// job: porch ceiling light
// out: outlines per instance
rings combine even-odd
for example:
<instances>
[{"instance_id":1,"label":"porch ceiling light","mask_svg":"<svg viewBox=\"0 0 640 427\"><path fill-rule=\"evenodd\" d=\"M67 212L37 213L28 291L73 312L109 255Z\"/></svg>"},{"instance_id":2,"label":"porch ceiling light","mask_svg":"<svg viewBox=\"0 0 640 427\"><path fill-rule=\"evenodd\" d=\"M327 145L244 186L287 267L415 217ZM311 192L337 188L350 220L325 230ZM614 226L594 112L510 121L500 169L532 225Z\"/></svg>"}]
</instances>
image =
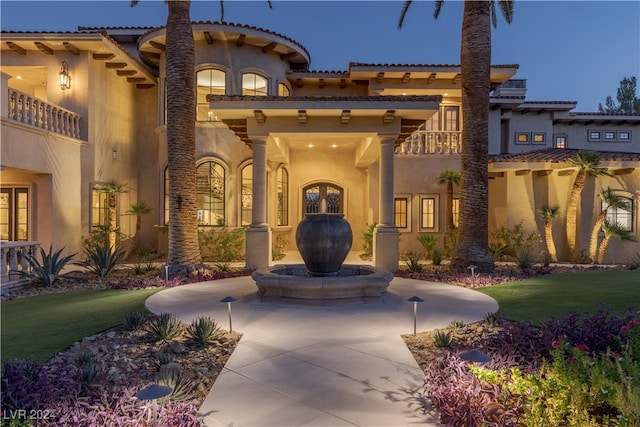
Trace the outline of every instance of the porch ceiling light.
<instances>
[{"instance_id":1,"label":"porch ceiling light","mask_svg":"<svg viewBox=\"0 0 640 427\"><path fill-rule=\"evenodd\" d=\"M71 77L68 70L68 64L64 61L63 60L62 65L59 73L60 79L60 87L62 90L66 90L71 88Z\"/></svg>"}]
</instances>

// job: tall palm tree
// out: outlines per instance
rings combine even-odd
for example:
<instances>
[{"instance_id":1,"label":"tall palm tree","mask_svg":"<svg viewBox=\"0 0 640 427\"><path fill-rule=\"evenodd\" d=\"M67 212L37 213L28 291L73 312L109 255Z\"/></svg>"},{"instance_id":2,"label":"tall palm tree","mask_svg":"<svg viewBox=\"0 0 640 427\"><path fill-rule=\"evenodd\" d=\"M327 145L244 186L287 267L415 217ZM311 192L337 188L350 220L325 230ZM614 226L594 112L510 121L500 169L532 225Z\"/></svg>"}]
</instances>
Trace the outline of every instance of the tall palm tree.
<instances>
[{"instance_id":1,"label":"tall palm tree","mask_svg":"<svg viewBox=\"0 0 640 427\"><path fill-rule=\"evenodd\" d=\"M107 203L108 207L107 218L108 223L107 236L107 243L109 248L114 249L117 242L117 194L126 193L126 184L122 184L112 181L98 186L97 191L107 194Z\"/></svg>"},{"instance_id":2,"label":"tall palm tree","mask_svg":"<svg viewBox=\"0 0 640 427\"><path fill-rule=\"evenodd\" d=\"M460 181L460 173L452 169L445 169L437 178L438 184L442 185L446 185L446 220L447 222L446 229L451 231L454 227L453 208L453 185L459 185Z\"/></svg>"},{"instance_id":3,"label":"tall palm tree","mask_svg":"<svg viewBox=\"0 0 640 427\"><path fill-rule=\"evenodd\" d=\"M596 256L598 241L598 237L603 224L606 218L609 208L629 210L630 208L625 198L615 193L609 188L605 190L600 191L600 197L605 206L596 219L594 226L592 230L589 248L589 257L595 264L596 260Z\"/></svg>"},{"instance_id":4,"label":"tall palm tree","mask_svg":"<svg viewBox=\"0 0 640 427\"><path fill-rule=\"evenodd\" d=\"M569 159L570 164L578 169L569 198L566 214L566 234L570 256L575 258L578 249L577 234L577 209L585 183L587 175L595 177L600 176L610 176L610 174L606 169L599 166L599 154L596 152L580 150L575 156Z\"/></svg>"},{"instance_id":5,"label":"tall palm tree","mask_svg":"<svg viewBox=\"0 0 640 427\"><path fill-rule=\"evenodd\" d=\"M496 25L497 21L495 9L496 1L492 0L479 1L475 0L465 0L463 16L460 58L461 66L462 105L463 117L460 192L461 196L460 213L460 224L457 241L450 267L456 270L466 270L469 265L475 265L481 271L492 271L495 265L488 251L488 127L489 99L491 87L490 71L491 61L491 24ZM507 23L511 23L513 16L513 0L500 0L499 4L503 15ZM398 24L400 28L411 2L405 1ZM436 0L434 18L439 15L444 0Z\"/></svg>"},{"instance_id":6,"label":"tall palm tree","mask_svg":"<svg viewBox=\"0 0 640 427\"><path fill-rule=\"evenodd\" d=\"M551 206L543 205L539 212L540 216L544 219L545 237L545 241L548 253L552 262L557 262L557 253L552 230L552 220L560 216L560 210L559 206Z\"/></svg>"},{"instance_id":7,"label":"tall palm tree","mask_svg":"<svg viewBox=\"0 0 640 427\"><path fill-rule=\"evenodd\" d=\"M618 238L624 241L637 241L637 240L631 231L625 228L621 225L617 223L612 224L605 220L602 225L602 229L604 232L604 237L602 241L598 252L597 263L602 264L605 253L608 247L609 241L613 238Z\"/></svg>"}]
</instances>

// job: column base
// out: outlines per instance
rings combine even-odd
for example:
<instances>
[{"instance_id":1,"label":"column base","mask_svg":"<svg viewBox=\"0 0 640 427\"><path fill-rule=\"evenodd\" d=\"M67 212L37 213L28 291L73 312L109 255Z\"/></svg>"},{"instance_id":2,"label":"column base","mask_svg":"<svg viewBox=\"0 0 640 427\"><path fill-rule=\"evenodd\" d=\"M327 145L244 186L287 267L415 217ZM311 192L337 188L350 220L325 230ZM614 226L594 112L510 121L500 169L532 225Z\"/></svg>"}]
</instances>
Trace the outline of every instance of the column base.
<instances>
[{"instance_id":1,"label":"column base","mask_svg":"<svg viewBox=\"0 0 640 427\"><path fill-rule=\"evenodd\" d=\"M272 234L269 227L256 227L250 226L246 232L246 248L245 263L247 269L252 270L269 267L272 256Z\"/></svg>"},{"instance_id":2,"label":"column base","mask_svg":"<svg viewBox=\"0 0 640 427\"><path fill-rule=\"evenodd\" d=\"M399 266L399 234L398 229L394 226L382 226L378 225L375 229L373 243L373 262L374 266L394 272L398 270Z\"/></svg>"}]
</instances>

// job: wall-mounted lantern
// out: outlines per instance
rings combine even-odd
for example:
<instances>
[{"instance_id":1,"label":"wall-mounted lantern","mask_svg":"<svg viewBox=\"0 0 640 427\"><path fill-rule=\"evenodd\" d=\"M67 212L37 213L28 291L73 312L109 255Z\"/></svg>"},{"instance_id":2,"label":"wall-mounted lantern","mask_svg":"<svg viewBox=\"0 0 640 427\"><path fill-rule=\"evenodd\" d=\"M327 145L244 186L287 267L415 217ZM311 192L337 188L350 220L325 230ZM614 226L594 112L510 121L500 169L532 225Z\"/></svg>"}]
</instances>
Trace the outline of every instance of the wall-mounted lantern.
<instances>
[{"instance_id":1,"label":"wall-mounted lantern","mask_svg":"<svg viewBox=\"0 0 640 427\"><path fill-rule=\"evenodd\" d=\"M64 61L63 60L62 65L59 73L60 79L60 87L62 90L66 90L71 88L71 77L68 70L68 64Z\"/></svg>"}]
</instances>

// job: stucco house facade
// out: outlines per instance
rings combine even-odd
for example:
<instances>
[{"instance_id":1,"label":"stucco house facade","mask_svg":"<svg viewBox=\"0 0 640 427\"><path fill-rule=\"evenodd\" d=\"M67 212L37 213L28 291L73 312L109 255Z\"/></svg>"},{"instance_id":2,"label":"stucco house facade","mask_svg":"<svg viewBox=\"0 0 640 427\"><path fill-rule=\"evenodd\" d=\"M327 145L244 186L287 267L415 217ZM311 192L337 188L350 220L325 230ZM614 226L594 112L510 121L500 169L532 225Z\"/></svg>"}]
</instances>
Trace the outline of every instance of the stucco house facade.
<instances>
[{"instance_id":1,"label":"stucco house facade","mask_svg":"<svg viewBox=\"0 0 640 427\"><path fill-rule=\"evenodd\" d=\"M416 236L427 233L442 237L445 231L445 189L436 179L446 169L460 170L462 112L459 64L374 64L350 63L345 71L312 71L310 53L296 41L272 31L249 26L212 22L193 22L196 51L196 137L198 220L202 227L247 227L247 267L269 264L274 233L284 234L294 251L296 225L324 199L330 211L344 213L354 232L354 250L363 250L361 236L370 224L377 224L374 264L396 270L400 253L422 250ZM136 217L126 213L134 203L145 202L153 211L141 219L140 246L165 251L168 216L164 28L80 28L75 33L1 32L1 168L0 233L3 255L11 259L11 247L29 244L81 252L82 238L105 221L106 199L97 189L109 181L126 185L127 192L117 195L118 227L129 236L135 232ZM543 221L536 212L543 205L558 205L564 212L576 171L566 160L580 149L598 151L611 176L587 180L579 212L579 245L585 249L594 220L603 207L597 194L608 187L626 197L632 210L610 214L639 237L637 217L640 194L640 116L573 112L576 102L526 100L526 81L516 79L518 65L492 65L489 134L489 176L490 228L522 222L530 230L543 234ZM638 244L611 243L604 262L620 262L638 252ZM553 223L560 258L568 258L563 220Z\"/></svg>"}]
</instances>

